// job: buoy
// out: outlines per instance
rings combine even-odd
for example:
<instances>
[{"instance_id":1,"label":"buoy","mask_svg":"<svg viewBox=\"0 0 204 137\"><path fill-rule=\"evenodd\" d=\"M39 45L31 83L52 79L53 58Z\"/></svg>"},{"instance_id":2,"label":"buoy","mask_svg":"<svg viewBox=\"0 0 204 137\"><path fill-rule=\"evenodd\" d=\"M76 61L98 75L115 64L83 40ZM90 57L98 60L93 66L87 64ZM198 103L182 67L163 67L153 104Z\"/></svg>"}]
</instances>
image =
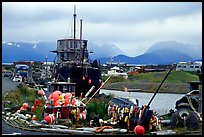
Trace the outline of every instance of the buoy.
<instances>
[{"instance_id":1,"label":"buoy","mask_svg":"<svg viewBox=\"0 0 204 137\"><path fill-rule=\"evenodd\" d=\"M82 80L85 80L85 77L83 75Z\"/></svg>"},{"instance_id":2,"label":"buoy","mask_svg":"<svg viewBox=\"0 0 204 137\"><path fill-rule=\"evenodd\" d=\"M52 124L53 123L55 119L54 115L47 115L49 116L45 116L44 118L45 122L46 120L48 124Z\"/></svg>"},{"instance_id":3,"label":"buoy","mask_svg":"<svg viewBox=\"0 0 204 137\"><path fill-rule=\"evenodd\" d=\"M45 94L43 90L39 90L38 92L38 96L43 96Z\"/></svg>"},{"instance_id":4,"label":"buoy","mask_svg":"<svg viewBox=\"0 0 204 137\"><path fill-rule=\"evenodd\" d=\"M58 99L58 100L54 102L54 106L57 107L57 106L61 106L60 101L60 99Z\"/></svg>"},{"instance_id":5,"label":"buoy","mask_svg":"<svg viewBox=\"0 0 204 137\"><path fill-rule=\"evenodd\" d=\"M21 110L25 110L22 106L20 109Z\"/></svg>"},{"instance_id":6,"label":"buoy","mask_svg":"<svg viewBox=\"0 0 204 137\"><path fill-rule=\"evenodd\" d=\"M81 120L85 120L86 118L86 111L84 111L80 113L80 118Z\"/></svg>"},{"instance_id":7,"label":"buoy","mask_svg":"<svg viewBox=\"0 0 204 137\"><path fill-rule=\"evenodd\" d=\"M60 95L59 98L62 102L64 100L64 96L62 95Z\"/></svg>"},{"instance_id":8,"label":"buoy","mask_svg":"<svg viewBox=\"0 0 204 137\"><path fill-rule=\"evenodd\" d=\"M145 131L144 127L140 125L137 125L134 129L135 134L138 135L144 135Z\"/></svg>"},{"instance_id":9,"label":"buoy","mask_svg":"<svg viewBox=\"0 0 204 137\"><path fill-rule=\"evenodd\" d=\"M32 120L36 120L36 116L34 114L32 117Z\"/></svg>"},{"instance_id":10,"label":"buoy","mask_svg":"<svg viewBox=\"0 0 204 137\"><path fill-rule=\"evenodd\" d=\"M34 103L34 107L39 106L42 104L42 100L36 100Z\"/></svg>"},{"instance_id":11,"label":"buoy","mask_svg":"<svg viewBox=\"0 0 204 137\"><path fill-rule=\"evenodd\" d=\"M28 107L28 103L23 103L22 107L25 109L29 108Z\"/></svg>"},{"instance_id":12,"label":"buoy","mask_svg":"<svg viewBox=\"0 0 204 137\"><path fill-rule=\"evenodd\" d=\"M72 104L73 106L76 105L77 101L74 97L72 100Z\"/></svg>"},{"instance_id":13,"label":"buoy","mask_svg":"<svg viewBox=\"0 0 204 137\"><path fill-rule=\"evenodd\" d=\"M124 120L124 122L127 122L128 120L128 116L126 116Z\"/></svg>"},{"instance_id":14,"label":"buoy","mask_svg":"<svg viewBox=\"0 0 204 137\"><path fill-rule=\"evenodd\" d=\"M80 110L81 109L77 108L76 115L76 120L78 121L80 118Z\"/></svg>"},{"instance_id":15,"label":"buoy","mask_svg":"<svg viewBox=\"0 0 204 137\"><path fill-rule=\"evenodd\" d=\"M36 107L32 106L31 109L31 111L35 112L36 111Z\"/></svg>"},{"instance_id":16,"label":"buoy","mask_svg":"<svg viewBox=\"0 0 204 137\"><path fill-rule=\"evenodd\" d=\"M72 105L70 101L70 98L66 98L65 100L64 98L64 106Z\"/></svg>"},{"instance_id":17,"label":"buoy","mask_svg":"<svg viewBox=\"0 0 204 137\"><path fill-rule=\"evenodd\" d=\"M73 115L74 115L76 111L76 109L75 111L74 109L69 112Z\"/></svg>"},{"instance_id":18,"label":"buoy","mask_svg":"<svg viewBox=\"0 0 204 137\"><path fill-rule=\"evenodd\" d=\"M64 97L64 99L71 98L72 96L72 94L70 93L66 93Z\"/></svg>"},{"instance_id":19,"label":"buoy","mask_svg":"<svg viewBox=\"0 0 204 137\"><path fill-rule=\"evenodd\" d=\"M58 90L57 90L53 92L55 94L62 95L62 92Z\"/></svg>"},{"instance_id":20,"label":"buoy","mask_svg":"<svg viewBox=\"0 0 204 137\"><path fill-rule=\"evenodd\" d=\"M48 101L49 100L53 99L53 93L50 93L48 97Z\"/></svg>"},{"instance_id":21,"label":"buoy","mask_svg":"<svg viewBox=\"0 0 204 137\"><path fill-rule=\"evenodd\" d=\"M54 103L58 100L60 95L56 92L54 92L52 96L54 98L52 98L54 101Z\"/></svg>"},{"instance_id":22,"label":"buoy","mask_svg":"<svg viewBox=\"0 0 204 137\"><path fill-rule=\"evenodd\" d=\"M90 85L92 81L91 80L90 78L88 81L88 82Z\"/></svg>"},{"instance_id":23,"label":"buoy","mask_svg":"<svg viewBox=\"0 0 204 137\"><path fill-rule=\"evenodd\" d=\"M72 96L75 96L75 92L71 92Z\"/></svg>"},{"instance_id":24,"label":"buoy","mask_svg":"<svg viewBox=\"0 0 204 137\"><path fill-rule=\"evenodd\" d=\"M61 94L62 96L62 92L58 90L55 91L48 96L48 99L51 100L53 99L54 102L58 100L60 96Z\"/></svg>"},{"instance_id":25,"label":"buoy","mask_svg":"<svg viewBox=\"0 0 204 137\"><path fill-rule=\"evenodd\" d=\"M57 107L58 106L62 106L62 102L59 98L56 102L55 100L54 106Z\"/></svg>"}]
</instances>

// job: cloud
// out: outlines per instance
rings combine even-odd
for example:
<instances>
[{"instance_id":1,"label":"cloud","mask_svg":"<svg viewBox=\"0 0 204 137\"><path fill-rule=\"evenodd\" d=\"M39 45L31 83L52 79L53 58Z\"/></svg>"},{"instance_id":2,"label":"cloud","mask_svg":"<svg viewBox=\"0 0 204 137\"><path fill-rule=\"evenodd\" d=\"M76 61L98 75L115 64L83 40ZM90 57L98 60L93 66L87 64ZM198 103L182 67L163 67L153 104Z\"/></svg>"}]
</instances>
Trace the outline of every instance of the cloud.
<instances>
[{"instance_id":1,"label":"cloud","mask_svg":"<svg viewBox=\"0 0 204 137\"><path fill-rule=\"evenodd\" d=\"M87 23L85 29L88 29L84 32L89 32L85 34L88 38L93 39L97 41L104 42L104 41L109 42L113 42L121 49L130 53L131 49L135 49L135 51L139 51L140 54L144 53L150 46L154 43L158 41L175 40L186 43L191 43L196 44L201 41L202 31L202 14L200 13L193 13L193 14L181 16L170 17L162 19L157 19L149 21L141 22L130 25L116 23L116 24L105 23L101 24L93 24ZM97 33L97 35L91 35L95 33ZM129 55L132 55L136 53L133 53Z\"/></svg>"},{"instance_id":2,"label":"cloud","mask_svg":"<svg viewBox=\"0 0 204 137\"><path fill-rule=\"evenodd\" d=\"M37 42L42 41L56 41L61 38L67 37L72 35L72 31L71 31L73 19L72 15L74 5L77 5L77 21L78 25L77 32L79 32L79 19L83 19L83 38L96 43L112 43L116 45L128 55L135 56L144 53L150 46L159 41L171 40L175 40L186 43L201 43L202 39L202 2L107 2L58 2L2 2L2 41L9 41Z\"/></svg>"}]
</instances>

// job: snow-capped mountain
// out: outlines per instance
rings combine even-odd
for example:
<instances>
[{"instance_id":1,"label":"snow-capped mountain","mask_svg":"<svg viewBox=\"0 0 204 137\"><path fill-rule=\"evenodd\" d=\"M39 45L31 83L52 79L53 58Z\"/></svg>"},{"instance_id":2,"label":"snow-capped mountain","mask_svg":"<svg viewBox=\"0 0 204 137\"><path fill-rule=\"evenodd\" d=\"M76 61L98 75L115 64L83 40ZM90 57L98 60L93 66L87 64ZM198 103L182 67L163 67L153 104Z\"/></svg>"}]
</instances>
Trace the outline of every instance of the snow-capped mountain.
<instances>
[{"instance_id":1,"label":"snow-capped mountain","mask_svg":"<svg viewBox=\"0 0 204 137\"><path fill-rule=\"evenodd\" d=\"M37 43L17 42L3 42L2 45L2 62L12 62L22 60L28 60L41 61L45 61L46 54L47 55L48 59L48 61L53 61L55 58L56 54L55 54L49 51L56 50L57 46L56 42L41 42ZM89 53L91 60L93 60L100 57L108 57L117 55L123 53L116 45L104 44L99 45L92 42L89 42L88 45L88 50L94 52L90 54Z\"/></svg>"}]
</instances>

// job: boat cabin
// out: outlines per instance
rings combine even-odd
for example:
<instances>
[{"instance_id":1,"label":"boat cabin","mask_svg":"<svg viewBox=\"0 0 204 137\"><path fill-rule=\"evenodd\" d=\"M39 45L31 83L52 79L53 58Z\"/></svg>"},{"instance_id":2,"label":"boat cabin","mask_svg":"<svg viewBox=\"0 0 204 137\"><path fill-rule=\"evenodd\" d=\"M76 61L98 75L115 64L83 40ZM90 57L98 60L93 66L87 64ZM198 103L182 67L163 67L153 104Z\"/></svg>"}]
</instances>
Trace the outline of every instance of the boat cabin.
<instances>
[{"instance_id":1,"label":"boat cabin","mask_svg":"<svg viewBox=\"0 0 204 137\"><path fill-rule=\"evenodd\" d=\"M82 61L82 57L85 59L83 60L88 60L88 55L87 44L87 40L73 39L61 39L57 41L57 50L52 51L50 52L57 53L57 63L67 62L71 63L71 61L78 62L78 63ZM81 54L83 53L84 55Z\"/></svg>"},{"instance_id":2,"label":"boat cabin","mask_svg":"<svg viewBox=\"0 0 204 137\"><path fill-rule=\"evenodd\" d=\"M63 93L67 93L68 92L73 93L74 92L75 94L75 87L76 83L68 82L49 82L48 85L47 89L49 90L47 90L48 94L49 94L54 91L58 90L62 92Z\"/></svg>"}]
</instances>

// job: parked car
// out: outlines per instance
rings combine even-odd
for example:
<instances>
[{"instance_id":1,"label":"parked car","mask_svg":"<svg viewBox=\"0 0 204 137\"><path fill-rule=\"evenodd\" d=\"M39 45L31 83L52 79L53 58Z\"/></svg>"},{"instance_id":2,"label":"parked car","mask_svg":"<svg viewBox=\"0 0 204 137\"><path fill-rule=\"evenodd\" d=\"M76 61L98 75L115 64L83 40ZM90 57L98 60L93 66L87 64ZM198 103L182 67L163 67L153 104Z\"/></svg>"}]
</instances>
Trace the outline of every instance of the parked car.
<instances>
[{"instance_id":1,"label":"parked car","mask_svg":"<svg viewBox=\"0 0 204 137\"><path fill-rule=\"evenodd\" d=\"M14 77L13 80L15 82L22 83L22 76L21 75L17 73Z\"/></svg>"},{"instance_id":2,"label":"parked car","mask_svg":"<svg viewBox=\"0 0 204 137\"><path fill-rule=\"evenodd\" d=\"M7 71L9 70L5 71L3 76L6 77L10 77L10 79L13 75L13 72L11 71Z\"/></svg>"}]
</instances>

